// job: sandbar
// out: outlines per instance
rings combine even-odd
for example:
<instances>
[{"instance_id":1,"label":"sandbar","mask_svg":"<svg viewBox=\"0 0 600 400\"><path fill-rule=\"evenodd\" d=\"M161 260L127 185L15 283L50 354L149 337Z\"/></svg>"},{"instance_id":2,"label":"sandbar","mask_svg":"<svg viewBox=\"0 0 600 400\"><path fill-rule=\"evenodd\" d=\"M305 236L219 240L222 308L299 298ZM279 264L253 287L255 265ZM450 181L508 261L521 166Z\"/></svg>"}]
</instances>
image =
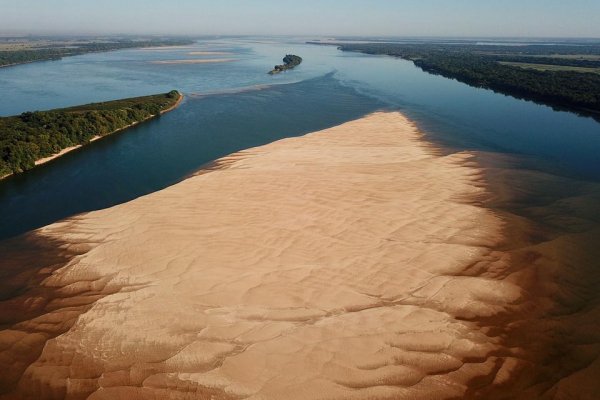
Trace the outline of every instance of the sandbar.
<instances>
[{"instance_id":1,"label":"sandbar","mask_svg":"<svg viewBox=\"0 0 600 400\"><path fill-rule=\"evenodd\" d=\"M85 145L75 145L63 149L59 152L55 154L35 161L36 166L44 164L62 156L72 151L80 148ZM155 117L156 116L149 116L149 117L141 121L134 122L107 134L102 136L96 136L90 139L90 143L102 138L125 130L147 121ZM175 104L168 108L161 111L160 113L161 115L171 111L178 107L184 99L184 95L180 93L179 97ZM4 177L10 176L9 174Z\"/></svg>"},{"instance_id":2,"label":"sandbar","mask_svg":"<svg viewBox=\"0 0 600 400\"><path fill-rule=\"evenodd\" d=\"M592 341L595 324L587 325L586 336L570 336L585 344L585 367L570 365L568 371L538 374L533 372L554 366L542 351L528 351L528 347L556 348L548 335L550 319L542 320L557 289L545 281L543 270L530 269L545 254L539 242L525 245L521 236L529 229L521 218L511 218L483 205L489 197L505 198L490 191L484 178L490 172L502 181L500 170L482 167L475 152L446 152L428 142L413 123L397 112L378 113L332 128L231 154L178 184L118 206L77 216L34 231L36 242L55 244L51 248L75 252L64 266L45 267L41 286L17 308L16 318L32 317L0 332L4 362L12 366L4 386L10 395L39 398L87 398L96 400L121 398L202 399L393 399L534 398L547 392L569 394L595 382L597 344ZM14 259L27 266L31 251ZM507 224L523 228L506 235ZM554 246L548 260L559 259Z\"/></svg>"},{"instance_id":3,"label":"sandbar","mask_svg":"<svg viewBox=\"0 0 600 400\"><path fill-rule=\"evenodd\" d=\"M152 61L149 63L156 64L199 64L218 63L222 63L238 61L236 59L218 58L213 59L194 59L172 60L166 60Z\"/></svg>"},{"instance_id":4,"label":"sandbar","mask_svg":"<svg viewBox=\"0 0 600 400\"><path fill-rule=\"evenodd\" d=\"M233 54L229 52L209 51L194 51L187 54L192 55L210 56L221 55L228 55Z\"/></svg>"}]
</instances>

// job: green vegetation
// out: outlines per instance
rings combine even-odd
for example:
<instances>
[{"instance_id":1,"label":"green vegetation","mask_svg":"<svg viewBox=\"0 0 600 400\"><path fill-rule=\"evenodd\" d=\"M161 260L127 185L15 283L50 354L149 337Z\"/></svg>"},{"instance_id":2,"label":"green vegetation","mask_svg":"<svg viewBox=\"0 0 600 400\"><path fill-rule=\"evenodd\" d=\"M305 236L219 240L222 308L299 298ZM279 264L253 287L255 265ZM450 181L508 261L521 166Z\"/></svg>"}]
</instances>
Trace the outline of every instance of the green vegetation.
<instances>
[{"instance_id":1,"label":"green vegetation","mask_svg":"<svg viewBox=\"0 0 600 400\"><path fill-rule=\"evenodd\" d=\"M54 155L64 149L72 146L86 144L94 137L107 135L137 123L159 115L163 112L175 106L180 99L181 95L177 90L162 94L97 103L68 108L45 111L25 112L18 116L0 117L0 177L8 174L21 172L33 168L37 160Z\"/></svg>"},{"instance_id":2,"label":"green vegetation","mask_svg":"<svg viewBox=\"0 0 600 400\"><path fill-rule=\"evenodd\" d=\"M280 65L276 65L273 70L268 73L272 75L279 73L284 71L289 70L294 68L302 63L302 58L296 55L286 55L283 60L284 64Z\"/></svg>"},{"instance_id":3,"label":"green vegetation","mask_svg":"<svg viewBox=\"0 0 600 400\"><path fill-rule=\"evenodd\" d=\"M100 52L131 48L156 47L193 44L192 40L116 40L118 41L100 42L93 41L89 42L63 43L58 44L44 43L41 47L33 46L10 50L0 50L0 66L7 66L38 61L57 60L63 57L79 55L94 52Z\"/></svg>"},{"instance_id":4,"label":"green vegetation","mask_svg":"<svg viewBox=\"0 0 600 400\"><path fill-rule=\"evenodd\" d=\"M346 51L357 51L369 54L385 54L413 61L415 65L427 72L458 80L472 86L485 88L516 97L549 105L559 109L566 109L600 119L600 76L597 72L600 67L600 44L497 46L483 46L472 44L398 43L366 43L364 44L338 44L340 49ZM526 67L514 63L526 64Z\"/></svg>"}]
</instances>

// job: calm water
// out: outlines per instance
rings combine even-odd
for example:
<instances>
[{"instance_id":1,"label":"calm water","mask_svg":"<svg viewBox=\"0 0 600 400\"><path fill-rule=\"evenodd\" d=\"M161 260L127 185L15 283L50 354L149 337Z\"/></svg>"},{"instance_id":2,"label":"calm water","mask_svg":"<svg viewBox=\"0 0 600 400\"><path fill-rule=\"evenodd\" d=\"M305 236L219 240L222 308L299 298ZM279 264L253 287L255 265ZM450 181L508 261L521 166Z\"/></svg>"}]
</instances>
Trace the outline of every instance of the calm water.
<instances>
[{"instance_id":1,"label":"calm water","mask_svg":"<svg viewBox=\"0 0 600 400\"><path fill-rule=\"evenodd\" d=\"M584 179L600 180L600 124L594 120L475 88L454 81L424 73L408 62L391 58L339 52L333 47L304 45L304 40L244 39L226 39L201 42L186 48L151 50L132 50L85 55L53 61L0 69L0 115L17 114L27 110L46 109L179 89L187 95L181 107L165 116L123 133L108 137L39 168L0 182L0 238L6 238L81 212L112 206L171 185L210 161L235 151L339 124L380 109L399 109L417 122L433 138L458 149L482 149L526 154L541 159L554 170ZM287 53L299 54L306 60L297 70L273 77L265 73ZM188 54L197 51L211 51L229 53L212 57L235 60L217 64L158 64L152 62L207 57Z\"/></svg>"}]
</instances>

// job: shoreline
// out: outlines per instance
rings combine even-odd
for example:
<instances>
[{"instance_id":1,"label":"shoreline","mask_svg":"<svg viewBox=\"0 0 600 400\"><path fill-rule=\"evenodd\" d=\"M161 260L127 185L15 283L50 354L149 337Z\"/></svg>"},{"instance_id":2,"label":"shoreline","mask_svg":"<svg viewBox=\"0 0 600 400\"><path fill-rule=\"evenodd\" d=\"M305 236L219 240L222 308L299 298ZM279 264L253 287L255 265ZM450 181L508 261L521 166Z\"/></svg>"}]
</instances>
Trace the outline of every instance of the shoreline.
<instances>
[{"instance_id":1,"label":"shoreline","mask_svg":"<svg viewBox=\"0 0 600 400\"><path fill-rule=\"evenodd\" d=\"M59 61L66 57L71 57L80 55L101 53L117 51L124 50L151 50L179 48L188 48L192 49L194 46L183 45L183 46L178 45L168 46L140 47L121 48L106 50L99 50L89 51L79 54L64 54L57 58L46 58L33 60L14 63L8 64L0 65L0 68L6 67L10 67L28 64L33 63L49 61Z\"/></svg>"},{"instance_id":2,"label":"shoreline","mask_svg":"<svg viewBox=\"0 0 600 400\"><path fill-rule=\"evenodd\" d=\"M173 186L110 208L77 215L1 244L6 249L0 271L9 271L1 283L9 294L24 278L23 271L40 269L35 281L0 306L2 320L16 322L0 332L6 349L0 365L12 374L0 378L0 387L10 396L62 393L98 400L122 397L257 398L268 400L326 397L334 400L386 398L408 399L507 398L526 400L554 393L556 397L590 399L598 387L596 376L600 363L600 295L597 291L600 223L592 223L599 212L600 185L580 186L563 177L516 168L513 155L469 151L449 152L429 141L413 122L396 112L379 112L335 127L237 152L219 159ZM557 186L574 191L556 193ZM59 258L49 268L47 258Z\"/></svg>"},{"instance_id":3,"label":"shoreline","mask_svg":"<svg viewBox=\"0 0 600 400\"><path fill-rule=\"evenodd\" d=\"M171 60L165 60L149 61L149 63L154 64L169 65L202 64L206 64L227 63L239 61L237 59L225 58L221 58L219 59L193 59Z\"/></svg>"},{"instance_id":4,"label":"shoreline","mask_svg":"<svg viewBox=\"0 0 600 400\"><path fill-rule=\"evenodd\" d=\"M168 188L108 209L87 213L34 231L39 237L88 249L44 281L54 288L75 288L92 281L99 299L78 317L72 327L46 342L40 356L28 367L17 388L35 393L43 382L58 392L66 383L84 397L102 386L99 398L113 398L125 393L142 397L183 387L195 396L282 398L310 398L319 394L338 399L389 396L441 390L438 374L459 368L459 373L442 376L456 384L446 393L456 396L474 375L467 359L482 357L495 347L494 342L478 331L472 322L460 319L467 312L478 313L499 307L498 287L479 277L453 280L474 262L489 257L490 248L502 241L502 226L493 212L474 205L485 192L479 181L479 172L468 153L439 156L414 125L399 113L378 113L332 128L238 152L214 162L218 166ZM56 368L68 367L69 372L89 368L102 372L103 380L75 388L76 376L48 380ZM464 290L472 291L481 285L482 302L467 308L454 298ZM142 373L143 388L129 379L138 363L152 363L154 368ZM74 344L79 357L63 366L61 354L71 352ZM406 366L394 366L393 356L406 360ZM395 386L381 386L378 382L395 379ZM514 297L514 288L504 284L503 291ZM441 358L432 365L429 353ZM147 325L148 318L165 322ZM339 368L325 361L334 358Z\"/></svg>"},{"instance_id":5,"label":"shoreline","mask_svg":"<svg viewBox=\"0 0 600 400\"><path fill-rule=\"evenodd\" d=\"M45 59L41 60L35 60L8 64L0 65L0 68L11 67L21 65L31 64L31 63L47 61L54 61L57 59Z\"/></svg>"},{"instance_id":6,"label":"shoreline","mask_svg":"<svg viewBox=\"0 0 600 400\"><path fill-rule=\"evenodd\" d=\"M53 155L39 159L35 161L35 168L41 165L43 165L64 155L70 152L86 146L99 139L121 132L157 117L158 115L153 115L140 121L135 122L120 128L105 135L93 137L88 143L68 147ZM159 116L174 110L180 105L184 98L183 93L179 92L179 97L174 105L164 110L160 111ZM0 177L0 181L11 176L15 175L15 173L11 173Z\"/></svg>"}]
</instances>

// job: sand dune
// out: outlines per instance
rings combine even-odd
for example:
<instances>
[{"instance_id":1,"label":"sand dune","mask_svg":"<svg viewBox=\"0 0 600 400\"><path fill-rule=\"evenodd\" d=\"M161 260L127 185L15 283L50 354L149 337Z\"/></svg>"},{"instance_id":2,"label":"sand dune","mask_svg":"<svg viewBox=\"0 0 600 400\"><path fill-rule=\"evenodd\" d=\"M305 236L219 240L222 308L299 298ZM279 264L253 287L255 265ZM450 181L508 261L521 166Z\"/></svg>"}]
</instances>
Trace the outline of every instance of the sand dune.
<instances>
[{"instance_id":1,"label":"sand dune","mask_svg":"<svg viewBox=\"0 0 600 400\"><path fill-rule=\"evenodd\" d=\"M173 187L119 206L78 216L49 226L8 246L4 266L6 286L21 288L11 301L13 312L2 316L6 329L0 332L2 366L16 365L0 384L8 398L318 399L568 398L599 387L593 378L600 369L598 327L597 295L575 273L581 264L593 271L590 248L580 253L572 242L588 242L595 227L581 223L568 234L556 229L545 236L525 216L503 212L506 203L517 204L519 199L505 191L491 190L485 182L491 175L500 182L514 175L509 159L464 152L445 155L426 142L413 124L397 113L378 113L334 128L237 153ZM570 204L553 202L555 208L527 207L527 213L547 213L548 223ZM595 212L598 204L576 196L568 201ZM561 270L561 251L568 251L573 264L568 272ZM580 313L582 296L591 307ZM567 331L559 319L564 316L572 326ZM546 183L537 175L521 180ZM568 301L570 289L580 305ZM559 278L567 283L562 288L554 282Z\"/></svg>"}]
</instances>

